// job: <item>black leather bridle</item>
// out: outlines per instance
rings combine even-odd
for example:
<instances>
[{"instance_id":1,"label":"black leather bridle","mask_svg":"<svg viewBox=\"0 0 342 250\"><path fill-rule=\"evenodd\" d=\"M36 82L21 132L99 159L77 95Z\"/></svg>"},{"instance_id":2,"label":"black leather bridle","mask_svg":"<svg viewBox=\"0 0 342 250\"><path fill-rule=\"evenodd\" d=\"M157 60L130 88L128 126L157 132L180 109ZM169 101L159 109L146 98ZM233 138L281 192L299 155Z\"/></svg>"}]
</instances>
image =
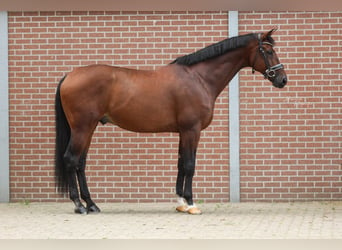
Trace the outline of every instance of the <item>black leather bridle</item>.
<instances>
[{"instance_id":1,"label":"black leather bridle","mask_svg":"<svg viewBox=\"0 0 342 250\"><path fill-rule=\"evenodd\" d=\"M276 71L284 68L283 64L279 64L272 66L271 67L267 59L266 53L263 47L263 45L269 45L273 47L273 44L266 42L261 41L261 35L259 32L258 36L258 40L259 42L258 51L260 52L264 59L265 64L267 68L263 74L266 80L268 78L273 79L276 75ZM254 66L256 61L257 56L257 52L255 55L253 66L252 68L252 72L254 75L255 70Z\"/></svg>"}]
</instances>

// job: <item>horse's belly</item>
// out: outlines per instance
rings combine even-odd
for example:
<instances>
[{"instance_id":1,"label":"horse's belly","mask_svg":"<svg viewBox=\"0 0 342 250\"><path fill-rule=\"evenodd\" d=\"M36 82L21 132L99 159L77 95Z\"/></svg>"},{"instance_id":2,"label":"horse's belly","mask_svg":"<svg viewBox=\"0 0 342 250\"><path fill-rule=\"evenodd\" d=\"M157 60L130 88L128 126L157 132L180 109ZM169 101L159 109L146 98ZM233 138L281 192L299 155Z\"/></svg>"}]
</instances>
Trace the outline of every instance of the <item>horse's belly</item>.
<instances>
[{"instance_id":1,"label":"horse's belly","mask_svg":"<svg viewBox=\"0 0 342 250\"><path fill-rule=\"evenodd\" d=\"M116 125L124 129L136 132L150 132L154 133L161 132L178 132L176 121L172 117L162 113L154 113L153 110L148 110L145 112L136 112L128 110L121 113L116 113L111 116L111 122Z\"/></svg>"}]
</instances>

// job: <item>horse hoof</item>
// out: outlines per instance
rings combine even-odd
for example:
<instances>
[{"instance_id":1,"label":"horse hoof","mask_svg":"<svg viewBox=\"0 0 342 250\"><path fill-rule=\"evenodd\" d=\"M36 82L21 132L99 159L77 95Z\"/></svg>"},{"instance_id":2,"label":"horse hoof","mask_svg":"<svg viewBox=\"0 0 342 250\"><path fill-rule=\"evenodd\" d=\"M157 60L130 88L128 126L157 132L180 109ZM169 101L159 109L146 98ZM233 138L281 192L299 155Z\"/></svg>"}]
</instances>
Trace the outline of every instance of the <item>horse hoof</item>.
<instances>
[{"instance_id":1,"label":"horse hoof","mask_svg":"<svg viewBox=\"0 0 342 250\"><path fill-rule=\"evenodd\" d=\"M193 207L189 209L188 208L187 212L192 215L198 215L202 214L201 210L200 209L196 207Z\"/></svg>"},{"instance_id":2,"label":"horse hoof","mask_svg":"<svg viewBox=\"0 0 342 250\"><path fill-rule=\"evenodd\" d=\"M188 206L186 205L183 205L179 206L175 209L179 212L183 212L183 213L187 212L188 208Z\"/></svg>"},{"instance_id":3,"label":"horse hoof","mask_svg":"<svg viewBox=\"0 0 342 250\"><path fill-rule=\"evenodd\" d=\"M175 209L179 212L186 213L194 215L198 215L202 214L201 210L199 208L195 207L192 207L188 208L190 207L186 205L182 205L180 206L179 206Z\"/></svg>"},{"instance_id":4,"label":"horse hoof","mask_svg":"<svg viewBox=\"0 0 342 250\"><path fill-rule=\"evenodd\" d=\"M87 209L83 206L81 207L76 207L74 210L75 213L78 214L87 214Z\"/></svg>"},{"instance_id":5,"label":"horse hoof","mask_svg":"<svg viewBox=\"0 0 342 250\"><path fill-rule=\"evenodd\" d=\"M100 213L101 211L95 204L93 205L91 205L91 206L87 208L87 212L90 213Z\"/></svg>"}]
</instances>

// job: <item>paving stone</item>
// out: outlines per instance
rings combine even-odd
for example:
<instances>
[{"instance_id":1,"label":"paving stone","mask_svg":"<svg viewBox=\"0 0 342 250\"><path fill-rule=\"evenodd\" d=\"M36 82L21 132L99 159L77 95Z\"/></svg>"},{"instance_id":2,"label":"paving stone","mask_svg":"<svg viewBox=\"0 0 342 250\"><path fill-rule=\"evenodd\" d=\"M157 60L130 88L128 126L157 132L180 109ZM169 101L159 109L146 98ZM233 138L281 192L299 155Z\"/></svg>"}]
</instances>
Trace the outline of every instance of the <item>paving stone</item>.
<instances>
[{"instance_id":1,"label":"paving stone","mask_svg":"<svg viewBox=\"0 0 342 250\"><path fill-rule=\"evenodd\" d=\"M71 203L0 203L0 239L81 239L85 238L92 239L342 239L342 200L334 202L257 203L228 203L224 204L208 203L199 205L204 214L200 215L192 215L180 213L175 211L176 204L164 203L142 203L136 204L110 203L98 204L102 211L98 214L81 215L73 213L73 207Z\"/></svg>"}]
</instances>

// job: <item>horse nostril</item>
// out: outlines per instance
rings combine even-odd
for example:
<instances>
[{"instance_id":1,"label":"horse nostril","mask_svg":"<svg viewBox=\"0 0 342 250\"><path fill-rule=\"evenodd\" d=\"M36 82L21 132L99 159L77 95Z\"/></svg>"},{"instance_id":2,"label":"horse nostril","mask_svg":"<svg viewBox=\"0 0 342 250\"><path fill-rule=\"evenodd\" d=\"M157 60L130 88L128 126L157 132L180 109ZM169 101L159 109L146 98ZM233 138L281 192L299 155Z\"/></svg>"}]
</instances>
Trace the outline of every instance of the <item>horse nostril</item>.
<instances>
[{"instance_id":1,"label":"horse nostril","mask_svg":"<svg viewBox=\"0 0 342 250\"><path fill-rule=\"evenodd\" d=\"M286 84L287 82L287 77L284 77L283 80L283 84Z\"/></svg>"}]
</instances>

